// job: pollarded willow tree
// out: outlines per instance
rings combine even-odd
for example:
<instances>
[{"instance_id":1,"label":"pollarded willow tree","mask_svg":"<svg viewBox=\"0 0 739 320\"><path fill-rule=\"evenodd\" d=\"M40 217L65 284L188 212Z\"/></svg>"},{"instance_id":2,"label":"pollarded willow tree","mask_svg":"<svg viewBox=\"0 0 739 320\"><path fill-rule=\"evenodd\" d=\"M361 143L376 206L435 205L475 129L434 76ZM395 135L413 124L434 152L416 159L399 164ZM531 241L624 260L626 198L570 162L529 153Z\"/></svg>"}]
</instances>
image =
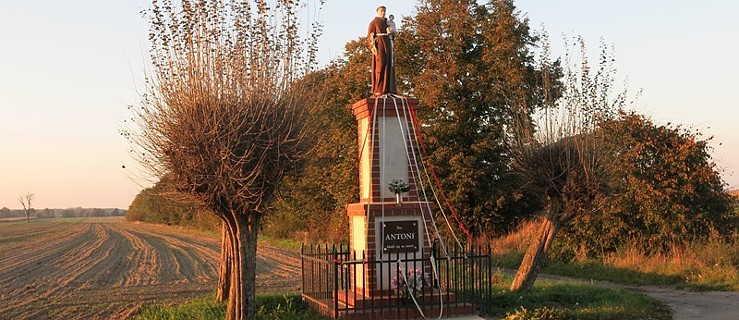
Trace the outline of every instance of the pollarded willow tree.
<instances>
[{"instance_id":1,"label":"pollarded willow tree","mask_svg":"<svg viewBox=\"0 0 739 320\"><path fill-rule=\"evenodd\" d=\"M300 27L297 21L304 7L300 1L282 0L233 1L215 0L186 1L153 0L151 8L144 13L150 24L150 47L151 70L147 76L147 88L140 107L135 109L135 130L125 133L136 148L135 152L143 166L159 178L167 174L176 190L211 210L223 221L223 238L220 286L220 296L227 301L227 319L252 319L255 315L255 279L257 235L261 219L283 176L306 151L304 121L309 108L304 108L306 90L294 83L314 66L316 42L321 24L311 24L307 39L299 37Z\"/></svg>"},{"instance_id":2,"label":"pollarded willow tree","mask_svg":"<svg viewBox=\"0 0 739 320\"><path fill-rule=\"evenodd\" d=\"M547 252L561 227L576 217L596 213L602 208L612 187L617 165L613 151L605 140L606 136L600 128L601 123L616 116L626 103L626 90L613 96L614 79L613 56L603 44L597 71L592 74L582 37L577 39L580 49L580 63L573 63L571 53L567 53L562 88L554 88L548 78L543 78L545 108L541 109L531 119L523 109L516 118L511 141L511 170L525 181L524 192L537 198L540 205L540 224L525 255L511 286L512 291L527 289L531 287L537 278L539 266L546 258ZM553 65L549 58L549 45L545 33L541 65L544 77L552 73L547 72ZM553 98L551 90L561 90L561 98Z\"/></svg>"}]
</instances>

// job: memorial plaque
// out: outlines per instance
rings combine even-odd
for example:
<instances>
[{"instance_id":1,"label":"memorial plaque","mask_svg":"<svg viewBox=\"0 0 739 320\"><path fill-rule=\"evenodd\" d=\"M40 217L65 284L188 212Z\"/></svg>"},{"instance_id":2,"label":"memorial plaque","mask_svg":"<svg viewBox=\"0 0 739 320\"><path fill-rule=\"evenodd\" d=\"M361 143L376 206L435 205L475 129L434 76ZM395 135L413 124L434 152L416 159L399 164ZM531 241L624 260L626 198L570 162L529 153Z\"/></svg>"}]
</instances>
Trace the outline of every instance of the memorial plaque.
<instances>
[{"instance_id":1,"label":"memorial plaque","mask_svg":"<svg viewBox=\"0 0 739 320\"><path fill-rule=\"evenodd\" d=\"M385 221L383 225L383 235L382 249L383 253L415 252L419 252L419 228L417 220L410 220L406 221Z\"/></svg>"}]
</instances>

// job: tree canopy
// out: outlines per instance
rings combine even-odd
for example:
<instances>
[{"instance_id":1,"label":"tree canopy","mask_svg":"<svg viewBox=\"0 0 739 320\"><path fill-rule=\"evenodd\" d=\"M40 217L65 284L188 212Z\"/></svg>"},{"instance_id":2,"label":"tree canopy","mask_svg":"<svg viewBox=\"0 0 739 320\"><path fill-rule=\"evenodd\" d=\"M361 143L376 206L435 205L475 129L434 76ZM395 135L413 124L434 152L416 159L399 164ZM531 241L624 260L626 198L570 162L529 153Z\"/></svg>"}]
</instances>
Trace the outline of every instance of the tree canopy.
<instances>
[{"instance_id":1,"label":"tree canopy","mask_svg":"<svg viewBox=\"0 0 739 320\"><path fill-rule=\"evenodd\" d=\"M419 114L423 139L447 197L462 219L475 235L500 235L516 227L518 222L542 209L546 194L524 187L529 181L512 162L512 142L518 133L509 129L514 125L524 123L535 133L543 127L533 119L535 111L558 104L567 93L566 83L576 83L582 79L565 79L567 73L556 59L545 68L535 58L534 51L542 50L540 38L530 30L528 22L510 0L492 0L480 5L477 1L420 0L415 15L406 18L396 37L396 65L399 93L420 99ZM562 227L559 250L589 250L591 254L613 250L626 240L641 243L651 250L705 236L711 233L728 234L736 230L737 219L711 156L708 140L701 140L699 133L676 126L654 124L646 116L623 112L600 124L597 134L610 143L607 148L619 164L606 199L598 199L605 204L589 214L573 215ZM307 74L300 79L301 86L312 88L312 95L304 102L304 108L311 110L305 121L310 149L306 156L293 163L295 168L275 192L265 227L269 234L307 239L336 241L346 233L345 205L358 201L357 170L358 143L356 123L349 105L370 95L370 52L364 37L346 43L344 56L323 69ZM578 102L605 109L610 102L623 105L625 97L621 95L610 101L599 94L590 94ZM595 89L596 84L611 86L612 80L607 83L595 81L577 88L582 95ZM601 55L601 63L613 63L613 56Z\"/></svg>"},{"instance_id":2,"label":"tree canopy","mask_svg":"<svg viewBox=\"0 0 739 320\"><path fill-rule=\"evenodd\" d=\"M496 0L482 6L475 1L435 1L419 1L416 15L407 19L396 37L396 65L399 93L420 99L419 115L430 158L452 205L473 234L501 233L509 230L517 219L531 211L522 195L514 191L518 183L515 176L509 174L505 127L511 123L513 106L525 102L539 107L542 102L540 72L535 66L531 50L538 39L530 33L527 21L519 16L512 1ZM356 123L348 105L369 95L370 53L364 38L347 43L344 57L318 73L312 81L330 89L323 91L316 117L307 124L316 127L317 143L312 156L307 158L304 169L280 199L278 206L289 209L309 225L341 219L325 219L327 214L343 217L344 204L356 201L357 140ZM283 229L282 234L291 232Z\"/></svg>"},{"instance_id":3,"label":"tree canopy","mask_svg":"<svg viewBox=\"0 0 739 320\"><path fill-rule=\"evenodd\" d=\"M700 132L671 124L659 125L646 117L632 112L624 112L617 118L603 123L602 127L607 138L613 145L614 155L619 164L613 194L606 200L609 204L599 215L577 219L564 231L565 245L574 250L584 251L592 255L613 251L622 243L631 243L641 245L643 250L653 252L684 244L689 241L703 239L713 233L728 236L737 230L739 218L732 209L732 200L711 156L710 139L701 139Z\"/></svg>"}]
</instances>

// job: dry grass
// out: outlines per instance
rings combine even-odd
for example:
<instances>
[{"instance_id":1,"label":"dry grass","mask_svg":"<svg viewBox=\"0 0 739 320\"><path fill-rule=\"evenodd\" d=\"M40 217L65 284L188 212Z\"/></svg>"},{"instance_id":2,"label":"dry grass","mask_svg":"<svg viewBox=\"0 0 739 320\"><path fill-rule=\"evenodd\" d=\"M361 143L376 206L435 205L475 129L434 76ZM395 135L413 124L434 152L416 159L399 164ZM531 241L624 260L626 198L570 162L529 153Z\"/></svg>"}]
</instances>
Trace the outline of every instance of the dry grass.
<instances>
[{"instance_id":1,"label":"dry grass","mask_svg":"<svg viewBox=\"0 0 739 320\"><path fill-rule=\"evenodd\" d=\"M677 276L684 280L687 286L692 287L723 288L739 292L739 247L735 245L737 236L733 241L725 241L717 237L713 237L706 242L689 244L681 247L673 246L665 253L647 255L631 246L617 252L608 255L601 260L604 265L620 269L624 269L665 276Z\"/></svg>"},{"instance_id":2,"label":"dry grass","mask_svg":"<svg viewBox=\"0 0 739 320\"><path fill-rule=\"evenodd\" d=\"M527 248L532 238L537 230L538 224L536 221L527 221L522 223L518 230L509 234L490 241L491 246L494 254L507 254L517 252L523 253Z\"/></svg>"},{"instance_id":3,"label":"dry grass","mask_svg":"<svg viewBox=\"0 0 739 320\"><path fill-rule=\"evenodd\" d=\"M711 237L708 241L680 246L672 246L668 252L648 255L632 245L624 245L622 249L598 259L587 258L575 256L573 260L567 263L551 263L543 267L543 272L594 279L607 280L622 283L664 285L702 289L739 291L739 245L739 234L735 234L733 239L727 241L717 236ZM508 268L517 268L532 236L538 225L534 222L524 222L517 231L510 234L491 241L492 250L501 266Z\"/></svg>"}]
</instances>

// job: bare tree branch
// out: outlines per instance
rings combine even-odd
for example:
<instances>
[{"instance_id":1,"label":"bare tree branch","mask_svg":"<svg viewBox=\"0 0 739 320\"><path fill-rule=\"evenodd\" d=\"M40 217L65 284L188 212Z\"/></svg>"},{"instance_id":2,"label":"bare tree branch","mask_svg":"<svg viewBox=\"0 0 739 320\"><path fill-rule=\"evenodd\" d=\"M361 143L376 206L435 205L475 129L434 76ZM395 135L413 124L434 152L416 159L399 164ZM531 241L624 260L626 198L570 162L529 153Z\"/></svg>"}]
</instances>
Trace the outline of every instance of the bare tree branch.
<instances>
[{"instance_id":1,"label":"bare tree branch","mask_svg":"<svg viewBox=\"0 0 739 320\"><path fill-rule=\"evenodd\" d=\"M528 119L526 106L522 106L513 128L511 147L512 170L528 183L522 188L541 202L543 213L539 233L528 249L518 273L511 286L511 290L520 290L530 288L536 278L540 261L545 260L547 251L561 226L577 216L596 213L604 204L617 166L614 155L599 128L600 123L615 116L625 103L625 92L612 96L614 70L612 66L612 56L603 44L597 73L592 76L582 37L578 39L581 60L577 65L569 61L573 57L568 51L562 98L557 100L551 98L551 79L544 79L546 107L534 113L533 118ZM549 75L552 64L548 56L549 44L545 42L540 64L544 75Z\"/></svg>"},{"instance_id":2,"label":"bare tree branch","mask_svg":"<svg viewBox=\"0 0 739 320\"><path fill-rule=\"evenodd\" d=\"M18 200L21 204L23 208L24 214L25 214L27 218L27 222L30 222L30 215L32 208L32 202L34 198L34 194L30 193L31 192L26 192L26 193L19 195Z\"/></svg>"}]
</instances>

